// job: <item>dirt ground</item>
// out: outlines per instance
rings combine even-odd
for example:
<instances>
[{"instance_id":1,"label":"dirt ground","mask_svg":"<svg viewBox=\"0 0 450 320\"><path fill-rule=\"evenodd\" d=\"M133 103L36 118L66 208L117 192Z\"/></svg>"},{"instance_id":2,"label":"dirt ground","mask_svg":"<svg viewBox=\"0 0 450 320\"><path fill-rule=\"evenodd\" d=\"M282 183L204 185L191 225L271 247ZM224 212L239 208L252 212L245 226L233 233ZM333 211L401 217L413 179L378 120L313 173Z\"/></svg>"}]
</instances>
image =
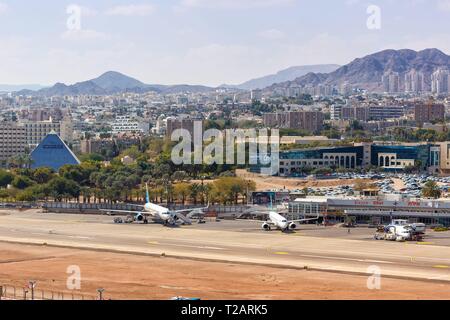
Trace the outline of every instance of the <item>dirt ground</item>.
<instances>
[{"instance_id":1,"label":"dirt ground","mask_svg":"<svg viewBox=\"0 0 450 320\"><path fill-rule=\"evenodd\" d=\"M356 180L350 180L352 179L344 180L337 179L325 180L308 180L297 178L291 178L269 177L258 175L259 174L250 173L245 170L236 170L237 176L255 181L256 185L257 191L262 191L278 189L291 189L289 190L298 189L302 189L306 187L316 188L327 187L334 187L338 186L351 185L356 183ZM366 182L370 183L374 182L371 180L366 180Z\"/></svg>"},{"instance_id":2,"label":"dirt ground","mask_svg":"<svg viewBox=\"0 0 450 320\"><path fill-rule=\"evenodd\" d=\"M322 299L450 299L450 284L443 284L405 280L381 279L381 290L367 290L367 277L311 271L285 270L259 266L253 266L224 263L200 262L160 257L162 258L102 252L0 243L0 285L12 285L22 289L29 279L37 280L37 289L68 292L66 286L68 266L77 265L81 268L82 288L75 293L95 297L97 288L105 288L105 299L155 299L166 300L175 296L196 297L206 300L213 299L225 300L232 299L244 300L251 299Z\"/></svg>"}]
</instances>

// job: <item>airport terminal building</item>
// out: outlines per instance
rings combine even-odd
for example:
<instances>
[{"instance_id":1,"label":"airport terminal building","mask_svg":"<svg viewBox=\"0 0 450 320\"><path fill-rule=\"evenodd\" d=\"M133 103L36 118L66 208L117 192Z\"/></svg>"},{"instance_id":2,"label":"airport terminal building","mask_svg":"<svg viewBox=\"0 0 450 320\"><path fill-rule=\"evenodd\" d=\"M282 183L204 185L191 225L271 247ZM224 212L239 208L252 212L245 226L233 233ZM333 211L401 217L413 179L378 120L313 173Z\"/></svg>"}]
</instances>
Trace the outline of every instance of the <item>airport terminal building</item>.
<instances>
[{"instance_id":1,"label":"airport terminal building","mask_svg":"<svg viewBox=\"0 0 450 320\"><path fill-rule=\"evenodd\" d=\"M434 144L427 143L413 144L387 145L368 143L355 144L352 146L319 148L296 150L280 152L280 176L294 176L302 172L305 167L314 168L330 168L335 169L340 168L349 169L353 169L375 167L384 169L386 171L402 171L408 168L415 168L432 173L446 173L450 172L450 142L445 142Z\"/></svg>"},{"instance_id":2,"label":"airport terminal building","mask_svg":"<svg viewBox=\"0 0 450 320\"><path fill-rule=\"evenodd\" d=\"M325 220L329 220L335 222L343 222L346 216L350 216L355 217L358 223L372 223L376 221L379 223L388 223L393 219L405 219L420 222L429 225L439 225L450 226L450 201L394 197L389 198L337 198L315 197L309 197L307 198L300 198L289 203L289 214L294 219L305 217L315 217L319 215Z\"/></svg>"}]
</instances>

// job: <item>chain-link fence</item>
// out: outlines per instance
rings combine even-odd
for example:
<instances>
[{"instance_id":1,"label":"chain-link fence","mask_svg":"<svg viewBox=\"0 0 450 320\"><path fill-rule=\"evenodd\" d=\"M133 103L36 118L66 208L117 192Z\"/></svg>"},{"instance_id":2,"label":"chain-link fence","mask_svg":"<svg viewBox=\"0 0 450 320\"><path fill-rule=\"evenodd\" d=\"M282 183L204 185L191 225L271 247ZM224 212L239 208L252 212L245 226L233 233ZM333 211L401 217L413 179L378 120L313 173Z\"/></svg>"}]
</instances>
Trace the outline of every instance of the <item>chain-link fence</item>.
<instances>
[{"instance_id":1,"label":"chain-link fence","mask_svg":"<svg viewBox=\"0 0 450 320\"><path fill-rule=\"evenodd\" d=\"M21 288L13 286L4 285L0 285L0 300L64 300L95 300L99 297L94 296L81 294L73 292L66 292L47 290L38 290L36 289L32 290L28 288Z\"/></svg>"}]
</instances>

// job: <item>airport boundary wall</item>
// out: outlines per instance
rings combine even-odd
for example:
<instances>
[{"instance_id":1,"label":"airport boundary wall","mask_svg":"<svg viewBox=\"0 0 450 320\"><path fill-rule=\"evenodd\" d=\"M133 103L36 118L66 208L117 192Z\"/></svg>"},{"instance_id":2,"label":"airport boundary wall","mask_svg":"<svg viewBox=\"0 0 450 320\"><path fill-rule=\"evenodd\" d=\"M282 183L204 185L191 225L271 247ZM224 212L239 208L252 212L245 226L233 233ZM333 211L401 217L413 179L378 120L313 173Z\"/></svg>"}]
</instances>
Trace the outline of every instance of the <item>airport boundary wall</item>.
<instances>
[{"instance_id":1,"label":"airport boundary wall","mask_svg":"<svg viewBox=\"0 0 450 320\"><path fill-rule=\"evenodd\" d=\"M48 290L44 290L34 289L33 294L30 289L26 287L20 287L9 285L0 285L0 300L39 300L43 301L47 300L72 301L72 300L76 301L87 300L91 301L97 299L97 297L93 295L86 295L73 292L65 292Z\"/></svg>"},{"instance_id":2,"label":"airport boundary wall","mask_svg":"<svg viewBox=\"0 0 450 320\"><path fill-rule=\"evenodd\" d=\"M134 204L85 203L65 202L41 202L37 203L21 202L15 202L11 203L0 203L0 209L16 209L20 210L37 209L42 209L46 212L56 213L81 214L103 214L103 210L142 211L142 205ZM249 205L225 206L221 205L211 205L206 213L207 215L228 218L236 218L247 212L252 207ZM194 210L200 207L205 207L205 205L169 205L169 209L173 210L190 209Z\"/></svg>"}]
</instances>

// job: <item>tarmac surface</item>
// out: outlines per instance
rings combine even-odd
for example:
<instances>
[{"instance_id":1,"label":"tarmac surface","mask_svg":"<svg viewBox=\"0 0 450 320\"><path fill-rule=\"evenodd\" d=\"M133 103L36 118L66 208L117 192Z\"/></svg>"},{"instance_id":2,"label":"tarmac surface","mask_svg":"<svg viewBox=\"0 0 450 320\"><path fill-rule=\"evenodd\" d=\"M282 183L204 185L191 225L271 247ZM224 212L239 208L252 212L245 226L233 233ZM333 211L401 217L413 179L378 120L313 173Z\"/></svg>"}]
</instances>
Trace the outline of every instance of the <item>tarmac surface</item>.
<instances>
[{"instance_id":1,"label":"tarmac surface","mask_svg":"<svg viewBox=\"0 0 450 320\"><path fill-rule=\"evenodd\" d=\"M379 268L383 276L404 279L413 279L445 283L450 282L450 234L430 232L425 243L403 243L379 241L372 240L374 229L360 228L349 230L335 227L301 226L299 231L286 234L277 231L265 232L260 229L261 223L249 221L235 221L209 222L197 225L168 228L158 224L140 225L136 224L126 225L114 224L111 217L105 216L73 215L41 213L32 210L23 212L0 211L0 241L5 242L54 246L59 247L154 256L163 256L180 259L257 265L287 269L303 269L341 273L367 275L374 266Z\"/></svg>"}]
</instances>

